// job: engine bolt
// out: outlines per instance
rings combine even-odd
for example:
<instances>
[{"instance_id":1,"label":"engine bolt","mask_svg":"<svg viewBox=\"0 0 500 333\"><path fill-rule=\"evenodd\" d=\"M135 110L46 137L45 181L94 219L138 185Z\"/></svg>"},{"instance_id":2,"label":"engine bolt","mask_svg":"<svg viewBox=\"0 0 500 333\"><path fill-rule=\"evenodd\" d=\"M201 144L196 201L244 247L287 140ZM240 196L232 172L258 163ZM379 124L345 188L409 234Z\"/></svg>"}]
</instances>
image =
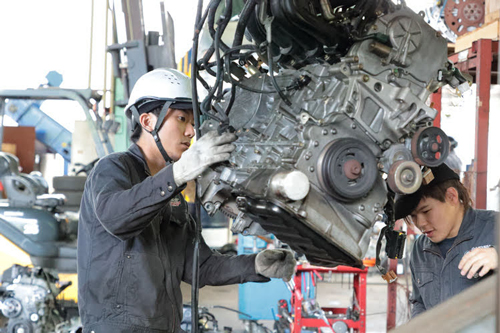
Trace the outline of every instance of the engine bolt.
<instances>
[{"instance_id":1,"label":"engine bolt","mask_svg":"<svg viewBox=\"0 0 500 333\"><path fill-rule=\"evenodd\" d=\"M334 127L332 130L331 128L331 132L333 135L337 134L337 131Z\"/></svg>"},{"instance_id":2,"label":"engine bolt","mask_svg":"<svg viewBox=\"0 0 500 333\"><path fill-rule=\"evenodd\" d=\"M351 126L352 129L356 129L356 124L353 123Z\"/></svg>"},{"instance_id":3,"label":"engine bolt","mask_svg":"<svg viewBox=\"0 0 500 333\"><path fill-rule=\"evenodd\" d=\"M313 143L314 147L318 147L319 146L319 142L318 141L314 141Z\"/></svg>"},{"instance_id":4,"label":"engine bolt","mask_svg":"<svg viewBox=\"0 0 500 333\"><path fill-rule=\"evenodd\" d=\"M304 210L300 210L298 213L301 217L306 218L307 216L307 212Z\"/></svg>"},{"instance_id":5,"label":"engine bolt","mask_svg":"<svg viewBox=\"0 0 500 333\"><path fill-rule=\"evenodd\" d=\"M365 206L364 205L360 205L359 208L360 211L364 211L365 210Z\"/></svg>"},{"instance_id":6,"label":"engine bolt","mask_svg":"<svg viewBox=\"0 0 500 333\"><path fill-rule=\"evenodd\" d=\"M370 79L368 75L363 75L363 82L368 82Z\"/></svg>"},{"instance_id":7,"label":"engine bolt","mask_svg":"<svg viewBox=\"0 0 500 333\"><path fill-rule=\"evenodd\" d=\"M212 203L208 202L205 204L205 208L209 214L210 213L211 213L213 209L214 208Z\"/></svg>"},{"instance_id":8,"label":"engine bolt","mask_svg":"<svg viewBox=\"0 0 500 333\"><path fill-rule=\"evenodd\" d=\"M309 171L312 172L316 171L315 170L315 169L312 165L310 168L309 166Z\"/></svg>"},{"instance_id":9,"label":"engine bolt","mask_svg":"<svg viewBox=\"0 0 500 333\"><path fill-rule=\"evenodd\" d=\"M401 180L405 183L407 184L411 184L412 183L414 179L414 175L412 171L410 170L404 170L401 176Z\"/></svg>"},{"instance_id":10,"label":"engine bolt","mask_svg":"<svg viewBox=\"0 0 500 333\"><path fill-rule=\"evenodd\" d=\"M328 134L328 130L324 129L323 128L322 133L323 135L327 135Z\"/></svg>"}]
</instances>

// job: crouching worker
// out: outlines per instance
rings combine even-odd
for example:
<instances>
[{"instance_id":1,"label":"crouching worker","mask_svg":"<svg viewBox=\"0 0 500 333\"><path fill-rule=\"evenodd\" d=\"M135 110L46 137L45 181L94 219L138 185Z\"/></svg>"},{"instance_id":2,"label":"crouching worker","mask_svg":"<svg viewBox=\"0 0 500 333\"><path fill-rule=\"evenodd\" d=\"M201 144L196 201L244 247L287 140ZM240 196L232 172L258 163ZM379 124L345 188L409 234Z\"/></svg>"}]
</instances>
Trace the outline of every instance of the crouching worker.
<instances>
[{"instance_id":1,"label":"crouching worker","mask_svg":"<svg viewBox=\"0 0 500 333\"><path fill-rule=\"evenodd\" d=\"M191 283L195 225L188 213L187 204L180 193L188 181L194 179L212 164L227 160L235 147L232 143L237 136L227 133L220 135L214 132L205 135L190 146L194 132L190 79L180 72L170 69L157 69L142 76L135 85L126 108L126 114L135 126L131 138L133 143L128 151L111 154L101 159L88 176L81 206L78 241L79 306L84 332L106 333L125 332L181 332L182 306L181 281ZM266 250L256 255L224 256L214 252L200 239L200 286L269 281L271 277L289 280L294 273L295 261L291 252L282 250Z\"/></svg>"},{"instance_id":2,"label":"crouching worker","mask_svg":"<svg viewBox=\"0 0 500 333\"><path fill-rule=\"evenodd\" d=\"M431 168L434 179L427 185L422 185L418 191L410 195L397 196L395 206L396 219L404 218L408 224L413 225L422 231L422 235L416 239L411 255L410 264L413 286L413 291L411 299L413 317L435 306L478 282L498 267L497 253L495 247L495 225L498 213L491 211L473 209L467 189L460 183L458 175L443 163L441 166Z\"/></svg>"}]
</instances>

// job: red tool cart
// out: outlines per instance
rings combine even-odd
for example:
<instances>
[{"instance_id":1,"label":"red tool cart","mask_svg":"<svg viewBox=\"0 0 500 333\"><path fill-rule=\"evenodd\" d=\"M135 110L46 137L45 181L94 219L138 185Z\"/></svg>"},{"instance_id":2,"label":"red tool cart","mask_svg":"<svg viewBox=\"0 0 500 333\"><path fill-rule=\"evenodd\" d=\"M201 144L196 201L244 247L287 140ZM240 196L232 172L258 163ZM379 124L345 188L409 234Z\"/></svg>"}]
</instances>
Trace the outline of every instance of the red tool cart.
<instances>
[{"instance_id":1,"label":"red tool cart","mask_svg":"<svg viewBox=\"0 0 500 333\"><path fill-rule=\"evenodd\" d=\"M291 310L290 312L287 300L280 300L278 317L280 318L277 326L279 332L301 333L310 332L323 332L334 331L345 332L352 329L356 332L364 333L366 330L366 279L368 268L360 269L344 266L339 266L331 268L306 265L299 265L292 281L288 285L292 294L290 302L291 304ZM340 274L350 273L354 275L353 284L355 300L350 307L344 308L337 308L321 307L316 303L314 299L309 299L309 290L304 291L305 279L311 282L315 289L316 286L316 279L322 279L320 273L330 272Z\"/></svg>"}]
</instances>

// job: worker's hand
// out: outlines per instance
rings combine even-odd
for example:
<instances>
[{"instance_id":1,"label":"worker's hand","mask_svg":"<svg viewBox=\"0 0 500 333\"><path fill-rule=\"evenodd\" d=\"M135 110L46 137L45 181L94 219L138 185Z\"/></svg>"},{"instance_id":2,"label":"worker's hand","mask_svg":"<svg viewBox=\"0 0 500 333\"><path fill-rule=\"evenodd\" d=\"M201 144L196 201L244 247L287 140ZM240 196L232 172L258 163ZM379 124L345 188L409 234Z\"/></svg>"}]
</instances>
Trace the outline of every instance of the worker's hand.
<instances>
[{"instance_id":1,"label":"worker's hand","mask_svg":"<svg viewBox=\"0 0 500 333\"><path fill-rule=\"evenodd\" d=\"M286 282L290 281L292 277L295 272L296 262L293 254L291 251L278 249L267 249L257 254L255 261L255 269L257 273L269 278L282 278Z\"/></svg>"},{"instance_id":2,"label":"worker's hand","mask_svg":"<svg viewBox=\"0 0 500 333\"><path fill-rule=\"evenodd\" d=\"M492 247L488 248L476 248L465 254L461 260L458 267L461 271L461 275L464 276L467 274L467 278L470 279L478 273L477 277L482 277L490 271L498 267L498 257L496 249Z\"/></svg>"},{"instance_id":3,"label":"worker's hand","mask_svg":"<svg viewBox=\"0 0 500 333\"><path fill-rule=\"evenodd\" d=\"M231 153L236 147L230 143L237 139L236 135L232 133L223 133L222 135L218 135L216 131L211 131L204 135L197 141L186 151L182 154L180 159L173 164L173 176L178 187L189 181L194 179L203 172L206 168L215 163L221 162L229 159Z\"/></svg>"}]
</instances>

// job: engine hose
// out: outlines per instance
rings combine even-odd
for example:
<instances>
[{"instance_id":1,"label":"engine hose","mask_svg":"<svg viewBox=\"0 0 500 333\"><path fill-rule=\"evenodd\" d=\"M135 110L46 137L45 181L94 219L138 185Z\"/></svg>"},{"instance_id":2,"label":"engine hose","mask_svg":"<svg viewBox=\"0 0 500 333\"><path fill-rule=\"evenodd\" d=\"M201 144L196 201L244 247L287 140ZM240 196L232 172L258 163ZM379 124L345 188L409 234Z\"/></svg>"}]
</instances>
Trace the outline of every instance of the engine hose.
<instances>
[{"instance_id":1,"label":"engine hose","mask_svg":"<svg viewBox=\"0 0 500 333\"><path fill-rule=\"evenodd\" d=\"M216 81L214 85L207 95L206 100L212 100L215 93L219 86L220 82L222 79L222 74L220 70L222 68L222 64L220 60L220 57L221 37L230 19L230 15L232 10L232 0L226 0L226 6L224 14L224 19L219 25L213 37L214 41L212 47L209 48L208 53L211 53L210 58L214 51L215 53L217 68L216 77ZM218 4L218 1L213 2ZM205 69L209 67L207 66Z\"/></svg>"},{"instance_id":2,"label":"engine hose","mask_svg":"<svg viewBox=\"0 0 500 333\"><path fill-rule=\"evenodd\" d=\"M216 57L217 65L217 73L216 84L213 86L216 86L218 92L222 92L223 86L223 64L222 60L220 56L220 48L223 43L221 39L226 27L230 20L232 11L232 0L226 0L225 3L224 19L222 21L219 25L217 29L216 37L214 41L214 45Z\"/></svg>"},{"instance_id":3,"label":"engine hose","mask_svg":"<svg viewBox=\"0 0 500 333\"><path fill-rule=\"evenodd\" d=\"M242 42L247 24L251 14L256 6L257 2L256 0L248 0L245 4L240 14L240 18L239 18L234 37L232 46L234 47L242 44Z\"/></svg>"},{"instance_id":4,"label":"engine hose","mask_svg":"<svg viewBox=\"0 0 500 333\"><path fill-rule=\"evenodd\" d=\"M208 7L208 16L207 23L210 35L214 41L216 32L214 28L215 16L216 11L219 5L221 0L212 0ZM203 68L211 75L215 77L216 73L208 66L208 62L212 56L215 50L212 41L212 44L206 52L203 57L200 61L203 65Z\"/></svg>"},{"instance_id":5,"label":"engine hose","mask_svg":"<svg viewBox=\"0 0 500 333\"><path fill-rule=\"evenodd\" d=\"M274 75L273 62L271 51L271 43L269 43L267 48L268 52L268 60L269 72L271 79L271 81L274 87L283 101L289 106L293 105L292 104L279 86Z\"/></svg>"},{"instance_id":6,"label":"engine hose","mask_svg":"<svg viewBox=\"0 0 500 333\"><path fill-rule=\"evenodd\" d=\"M212 7L210 9L207 23L210 35L214 41L215 39L216 30L214 29L215 21L215 14L219 5L221 1L222 0L212 0L213 3L211 3ZM225 18L229 17L228 22L232 13L232 0L231 1L231 11L227 12L227 2L226 5L225 12L224 14ZM221 41L220 46L223 51L225 51L230 48L225 44L225 43ZM212 56L210 55L207 60L207 62L210 57ZM224 27L223 31L226 28Z\"/></svg>"}]
</instances>

